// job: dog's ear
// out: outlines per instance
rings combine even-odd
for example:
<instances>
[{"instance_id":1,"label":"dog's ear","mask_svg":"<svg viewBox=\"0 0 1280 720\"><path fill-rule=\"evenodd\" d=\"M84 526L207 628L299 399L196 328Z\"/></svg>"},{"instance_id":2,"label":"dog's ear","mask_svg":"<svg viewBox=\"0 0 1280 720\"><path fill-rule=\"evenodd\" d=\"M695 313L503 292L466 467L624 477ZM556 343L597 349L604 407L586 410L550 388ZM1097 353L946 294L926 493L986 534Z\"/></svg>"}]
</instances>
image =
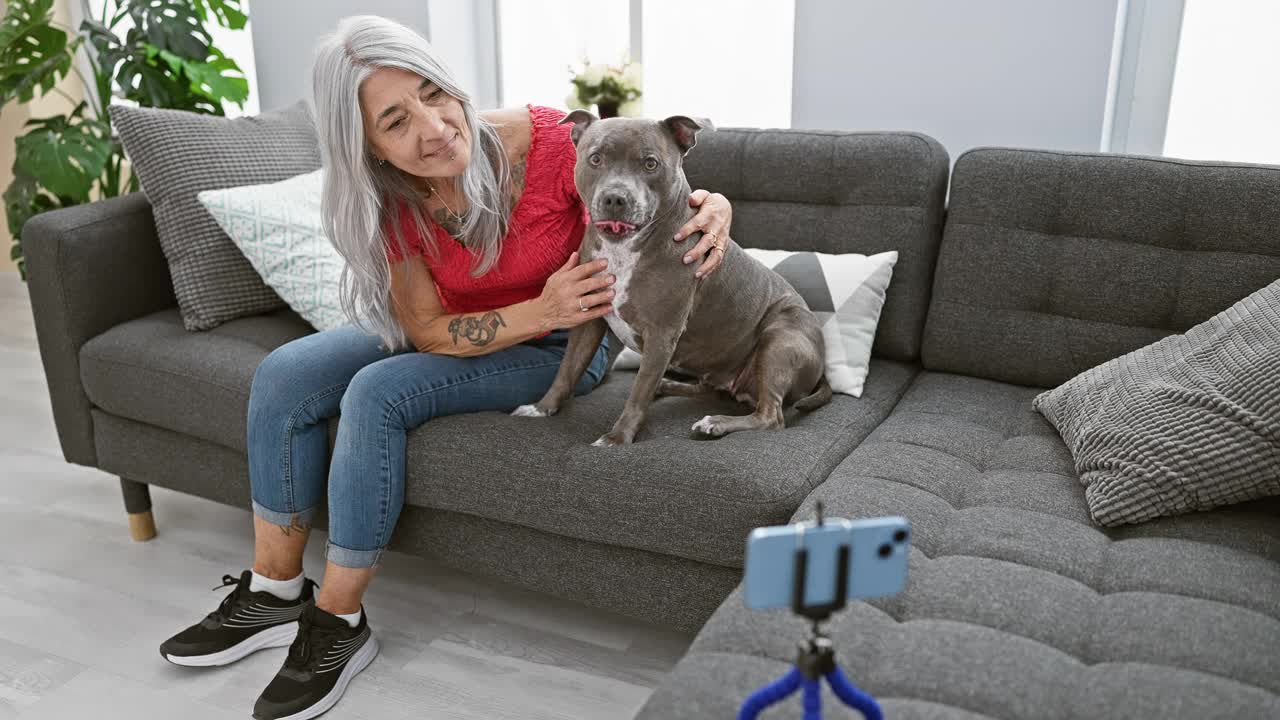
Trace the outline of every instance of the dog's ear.
<instances>
[{"instance_id":1,"label":"dog's ear","mask_svg":"<svg viewBox=\"0 0 1280 720\"><path fill-rule=\"evenodd\" d=\"M669 117L662 121L662 125L671 133L677 145L685 155L695 146L697 133L704 130L715 130L709 118L693 118L681 115Z\"/></svg>"},{"instance_id":2,"label":"dog's ear","mask_svg":"<svg viewBox=\"0 0 1280 720\"><path fill-rule=\"evenodd\" d=\"M574 125L571 132L571 139L574 145L577 145L582 135L592 123L598 120L596 116L589 112L584 110L573 110L557 124L561 125L572 122Z\"/></svg>"}]
</instances>

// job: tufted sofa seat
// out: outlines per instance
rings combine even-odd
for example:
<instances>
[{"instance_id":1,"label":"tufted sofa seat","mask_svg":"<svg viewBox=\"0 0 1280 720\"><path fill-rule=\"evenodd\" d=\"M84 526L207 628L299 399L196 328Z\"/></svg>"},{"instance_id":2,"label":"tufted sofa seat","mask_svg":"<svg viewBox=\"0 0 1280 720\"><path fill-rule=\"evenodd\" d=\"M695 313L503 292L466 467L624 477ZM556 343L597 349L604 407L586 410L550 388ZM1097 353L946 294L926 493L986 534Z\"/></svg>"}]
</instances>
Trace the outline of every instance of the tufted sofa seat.
<instances>
[{"instance_id":1,"label":"tufted sofa seat","mask_svg":"<svg viewBox=\"0 0 1280 720\"><path fill-rule=\"evenodd\" d=\"M832 517L906 516L914 527L907 586L897 597L854 602L828 624L841 662L856 683L880 699L888 718L1023 718L1039 720L1111 718L1280 718L1280 497L1110 529L1092 523L1070 452L1054 429L1030 406L1036 394L1110 358L1191 327L1280 276L1280 168L1109 155L990 148L967 152L956 161L921 350L922 368L890 413L801 505L792 520L812 519L818 500ZM746 611L739 587L715 612L673 673L640 713L640 719L733 717L749 692L787 671L808 628L787 612ZM826 693L825 718L857 717ZM795 698L761 717L799 717L799 699Z\"/></svg>"},{"instance_id":2,"label":"tufted sofa seat","mask_svg":"<svg viewBox=\"0 0 1280 720\"><path fill-rule=\"evenodd\" d=\"M958 375L921 373L894 411L801 507L796 518L812 517L816 500L836 516L905 515L914 525L907 589L897 597L855 604L831 624L840 662L857 684L877 696L889 718L1019 718L1278 717L1280 689L1280 500L1272 499L1109 530L1093 525L1067 449L1051 426L1029 408L1036 389ZM807 626L789 614L746 611L737 590L714 614L668 682L650 702L643 717L733 717L739 703L754 689L787 671ZM846 717L828 701L826 718ZM765 717L795 717L798 706Z\"/></svg>"}]
</instances>

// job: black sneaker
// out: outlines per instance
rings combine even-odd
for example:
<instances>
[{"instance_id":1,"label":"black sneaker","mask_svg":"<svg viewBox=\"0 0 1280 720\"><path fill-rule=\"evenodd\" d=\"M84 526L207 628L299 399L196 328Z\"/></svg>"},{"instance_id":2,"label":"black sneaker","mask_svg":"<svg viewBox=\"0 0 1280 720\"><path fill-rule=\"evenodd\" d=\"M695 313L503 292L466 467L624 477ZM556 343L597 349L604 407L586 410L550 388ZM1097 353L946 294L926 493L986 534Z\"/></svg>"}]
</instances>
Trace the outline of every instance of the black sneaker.
<instances>
[{"instance_id":1,"label":"black sneaker","mask_svg":"<svg viewBox=\"0 0 1280 720\"><path fill-rule=\"evenodd\" d=\"M363 612L359 624L353 628L345 620L317 607L312 603L307 605L299 619L298 634L281 669L264 690L255 705L253 717L259 720L305 720L319 716L336 704L353 678L371 662L377 654L379 647L369 628L367 613Z\"/></svg>"},{"instance_id":2,"label":"black sneaker","mask_svg":"<svg viewBox=\"0 0 1280 720\"><path fill-rule=\"evenodd\" d=\"M297 620L305 607L313 604L315 582L306 578L300 597L294 600L283 600L267 591L253 592L249 590L252 575L251 570L244 570L238 579L224 574L222 584L213 590L235 585L234 589L223 600L217 609L199 622L165 641L160 647L160 654L170 662L185 666L218 666L232 663L260 649L288 646L294 641L298 627Z\"/></svg>"}]
</instances>

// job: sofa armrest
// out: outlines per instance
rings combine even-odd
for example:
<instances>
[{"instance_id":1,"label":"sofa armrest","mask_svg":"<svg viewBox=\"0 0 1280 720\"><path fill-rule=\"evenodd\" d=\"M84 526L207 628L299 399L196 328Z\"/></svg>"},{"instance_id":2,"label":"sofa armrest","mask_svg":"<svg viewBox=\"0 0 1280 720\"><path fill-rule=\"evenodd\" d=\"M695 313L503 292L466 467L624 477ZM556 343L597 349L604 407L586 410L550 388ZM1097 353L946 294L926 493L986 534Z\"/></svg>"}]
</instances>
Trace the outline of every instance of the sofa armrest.
<instances>
[{"instance_id":1,"label":"sofa armrest","mask_svg":"<svg viewBox=\"0 0 1280 720\"><path fill-rule=\"evenodd\" d=\"M143 192L47 212L31 218L22 229L22 244L28 276L28 286L39 349L49 389L58 437L66 461L96 467L96 453L89 401L83 389L80 374L79 351L86 341L121 323L177 305L168 267L157 238L151 206Z\"/></svg>"}]
</instances>

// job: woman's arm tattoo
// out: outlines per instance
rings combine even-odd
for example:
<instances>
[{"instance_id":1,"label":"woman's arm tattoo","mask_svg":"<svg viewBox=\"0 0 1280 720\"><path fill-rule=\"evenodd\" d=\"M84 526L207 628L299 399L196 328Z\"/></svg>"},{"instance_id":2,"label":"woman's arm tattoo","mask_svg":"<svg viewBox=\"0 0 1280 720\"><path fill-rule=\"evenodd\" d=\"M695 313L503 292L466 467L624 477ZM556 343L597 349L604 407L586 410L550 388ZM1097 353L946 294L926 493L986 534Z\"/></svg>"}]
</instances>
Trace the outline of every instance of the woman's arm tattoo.
<instances>
[{"instance_id":1,"label":"woman's arm tattoo","mask_svg":"<svg viewBox=\"0 0 1280 720\"><path fill-rule=\"evenodd\" d=\"M449 325L449 330L456 346L460 336L476 346L485 346L494 340L499 327L507 326L500 313L496 311L490 311L481 316L460 316L453 319Z\"/></svg>"}]
</instances>

